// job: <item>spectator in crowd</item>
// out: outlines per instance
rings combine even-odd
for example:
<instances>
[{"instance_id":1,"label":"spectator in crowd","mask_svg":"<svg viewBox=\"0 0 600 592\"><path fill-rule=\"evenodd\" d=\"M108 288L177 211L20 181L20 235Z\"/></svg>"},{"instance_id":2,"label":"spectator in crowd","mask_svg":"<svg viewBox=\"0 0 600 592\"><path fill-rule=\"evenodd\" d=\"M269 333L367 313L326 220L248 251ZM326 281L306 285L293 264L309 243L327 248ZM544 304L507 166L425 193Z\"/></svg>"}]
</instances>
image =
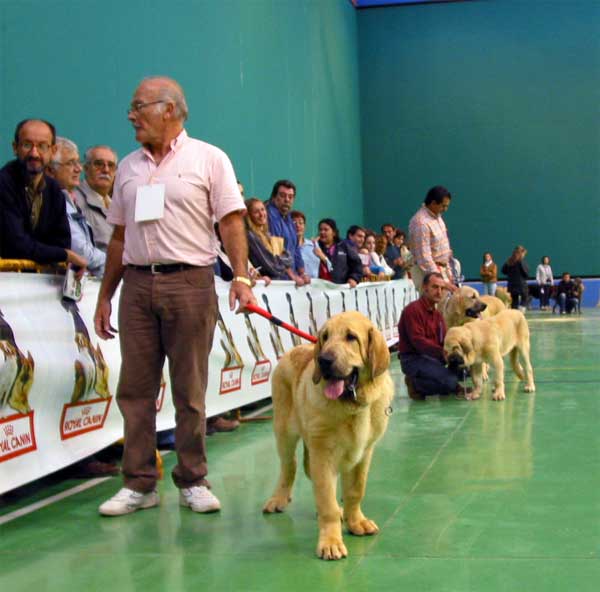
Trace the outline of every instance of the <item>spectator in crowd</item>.
<instances>
[{"instance_id":1,"label":"spectator in crowd","mask_svg":"<svg viewBox=\"0 0 600 592\"><path fill-rule=\"evenodd\" d=\"M491 252L484 252L482 264L480 267L480 275L483 285L483 294L494 296L496 291L497 283L497 266L493 259Z\"/></svg>"},{"instance_id":2,"label":"spectator in crowd","mask_svg":"<svg viewBox=\"0 0 600 592\"><path fill-rule=\"evenodd\" d=\"M579 291L575 283L571 278L570 273L566 272L562 274L562 280L558 283L556 293L556 301L559 306L561 315L567 314L571 314L572 311L577 309L579 302L578 296Z\"/></svg>"},{"instance_id":3,"label":"spectator in crowd","mask_svg":"<svg viewBox=\"0 0 600 592\"><path fill-rule=\"evenodd\" d=\"M452 393L459 395L462 389L456 372L446 367L443 346L446 330L446 326L442 315L436 307L446 295L447 279L438 272L424 274L421 297L404 308L399 321L399 357L409 396L412 400L423 400L426 396L435 394L446 395Z\"/></svg>"},{"instance_id":4,"label":"spectator in crowd","mask_svg":"<svg viewBox=\"0 0 600 592\"><path fill-rule=\"evenodd\" d=\"M460 261L455 257L453 252L451 252L449 260L449 268L450 268L455 286L460 287L464 281L464 276L462 273L462 265Z\"/></svg>"},{"instance_id":5,"label":"spectator in crowd","mask_svg":"<svg viewBox=\"0 0 600 592\"><path fill-rule=\"evenodd\" d=\"M363 248L366 235L365 229L357 225L351 225L346 234L346 240L350 246L352 246L358 251Z\"/></svg>"},{"instance_id":6,"label":"spectator in crowd","mask_svg":"<svg viewBox=\"0 0 600 592\"><path fill-rule=\"evenodd\" d=\"M302 286L305 282L294 272L291 258L288 252L279 248L282 241L274 241L268 230L267 213L264 203L259 198L249 198L245 202L248 213L246 217L249 257L251 263L262 274L274 280L294 280L297 286Z\"/></svg>"},{"instance_id":7,"label":"spectator in crowd","mask_svg":"<svg viewBox=\"0 0 600 592\"><path fill-rule=\"evenodd\" d=\"M56 150L47 168L47 173L58 182L63 191L69 223L71 238L71 249L87 260L87 267L92 275L103 276L106 258L106 254L95 246L90 228L83 213L76 204L74 199L75 191L80 182L80 175L82 170L77 146L70 140L58 137L56 141Z\"/></svg>"},{"instance_id":8,"label":"spectator in crowd","mask_svg":"<svg viewBox=\"0 0 600 592\"><path fill-rule=\"evenodd\" d=\"M243 219L245 208L238 189L232 165L226 154L214 146L189 137L184 128L188 110L183 90L175 81L164 76L144 79L134 93L128 115L141 148L128 155L119 166L108 219L115 227L109 244L106 271L99 293L95 316L95 330L102 339L114 338L115 332L111 325L111 300L122 278L119 311L119 334L122 360L116 398L124 419L125 441L123 460L124 488L99 508L100 514L115 516L158 505L159 497L155 488L158 476L155 459L156 399L166 356L168 362L175 410L177 463L172 472L173 479L179 490L179 503L195 512L219 511L220 503L207 482L205 395L207 383L208 363L218 311L213 268L216 257L213 221L219 222L221 235L234 271L229 294L230 308L238 302L240 312L249 303L256 304L247 272L247 242ZM165 205L162 215L156 213L161 208L135 210L141 196L156 206ZM165 191L147 184L158 174Z\"/></svg>"},{"instance_id":9,"label":"spectator in crowd","mask_svg":"<svg viewBox=\"0 0 600 592\"><path fill-rule=\"evenodd\" d=\"M93 232L95 246L105 252L111 237L113 228L106 220L111 199L110 195L113 185L117 167L117 154L111 147L102 145L97 145L88 149L85 154L84 172L85 178L75 189L76 203L84 215Z\"/></svg>"},{"instance_id":10,"label":"spectator in crowd","mask_svg":"<svg viewBox=\"0 0 600 592\"><path fill-rule=\"evenodd\" d=\"M87 262L83 257L71 250L71 238L64 197L58 183L44 174L45 168L49 163L56 149L56 133L53 125L43 120L30 119L19 122L15 130L13 148L16 159L6 164L0 171L0 257L32 260L42 264L62 262L68 262L82 269L86 266Z\"/></svg>"},{"instance_id":11,"label":"spectator in crowd","mask_svg":"<svg viewBox=\"0 0 600 592\"><path fill-rule=\"evenodd\" d=\"M350 287L354 287L359 283L362 278L362 264L357 252L354 248L348 246L347 243L340 241L338 228L335 221L330 218L325 218L320 221L318 226L319 230L319 246L326 257L326 261L322 261L319 270L319 278L324 279L339 284L349 283Z\"/></svg>"},{"instance_id":12,"label":"spectator in crowd","mask_svg":"<svg viewBox=\"0 0 600 592\"><path fill-rule=\"evenodd\" d=\"M284 238L284 247L292 258L292 268L294 276L298 278L297 285L301 282L306 284L310 284L310 277L305 273L304 264L298 243L296 229L290 215L296 195L296 188L293 182L286 180L277 180L273 187L270 198L267 204L268 224L269 231L274 236Z\"/></svg>"},{"instance_id":13,"label":"spectator in crowd","mask_svg":"<svg viewBox=\"0 0 600 592\"><path fill-rule=\"evenodd\" d=\"M424 273L435 271L442 274L446 282L446 287L450 292L456 289L449 265L451 253L450 243L447 230L442 215L448 209L451 199L451 193L443 186L435 186L428 191L423 205L411 219L409 225L409 247L414 260L411 269L411 275L416 288L420 290Z\"/></svg>"},{"instance_id":14,"label":"spectator in crowd","mask_svg":"<svg viewBox=\"0 0 600 592\"><path fill-rule=\"evenodd\" d=\"M394 238L396 235L396 228L391 224L383 224L381 227L382 234L386 239L386 246L384 254L385 259L388 265L393 271L392 279L401 279L405 274L405 262L402 256L400 247L395 244Z\"/></svg>"},{"instance_id":15,"label":"spectator in crowd","mask_svg":"<svg viewBox=\"0 0 600 592\"><path fill-rule=\"evenodd\" d=\"M527 251L523 246L519 245L515 247L511 256L504 264L501 271L508 278L507 289L512 298L512 308L525 311L526 307L528 292L527 282L529 271L525 258Z\"/></svg>"},{"instance_id":16,"label":"spectator in crowd","mask_svg":"<svg viewBox=\"0 0 600 592\"><path fill-rule=\"evenodd\" d=\"M376 235L373 233L368 233L365 242L365 246L369 256L369 266L371 273L377 276L378 280L383 280L391 278L394 273L390 266L387 263L385 259L384 254L387 244L387 238L383 235Z\"/></svg>"},{"instance_id":17,"label":"spectator in crowd","mask_svg":"<svg viewBox=\"0 0 600 592\"><path fill-rule=\"evenodd\" d=\"M397 229L394 235L393 242L394 246L399 250L402 261L402 267L405 275L407 270L412 266L412 256L408 247L406 243L406 234L403 230ZM392 279L401 279L395 277Z\"/></svg>"},{"instance_id":18,"label":"spectator in crowd","mask_svg":"<svg viewBox=\"0 0 600 592\"><path fill-rule=\"evenodd\" d=\"M585 288L584 284L581 277L575 277L574 281L575 285L575 289L574 294L578 301L578 309L582 305L583 299L583 295Z\"/></svg>"},{"instance_id":19,"label":"spectator in crowd","mask_svg":"<svg viewBox=\"0 0 600 592\"><path fill-rule=\"evenodd\" d=\"M550 308L549 304L554 281L552 271L550 264L550 258L547 256L543 256L540 263L537 267L536 272L536 282L539 288L540 298L540 306L541 310L549 310Z\"/></svg>"},{"instance_id":20,"label":"spectator in crowd","mask_svg":"<svg viewBox=\"0 0 600 592\"><path fill-rule=\"evenodd\" d=\"M319 264L326 259L324 254L319 247L317 240L310 239L305 237L306 225L306 219L304 213L295 209L290 214L296 229L298 242L300 247L303 260L305 267L305 272L312 278L319 278Z\"/></svg>"}]
</instances>

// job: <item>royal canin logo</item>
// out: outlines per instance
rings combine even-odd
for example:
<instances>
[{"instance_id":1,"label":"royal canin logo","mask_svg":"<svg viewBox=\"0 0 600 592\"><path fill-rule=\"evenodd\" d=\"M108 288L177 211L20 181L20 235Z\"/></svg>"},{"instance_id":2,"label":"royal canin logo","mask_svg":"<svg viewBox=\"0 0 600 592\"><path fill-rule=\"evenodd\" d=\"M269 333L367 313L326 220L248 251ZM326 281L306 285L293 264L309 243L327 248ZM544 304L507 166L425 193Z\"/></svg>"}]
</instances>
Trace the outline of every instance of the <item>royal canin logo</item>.
<instances>
[{"instance_id":1,"label":"royal canin logo","mask_svg":"<svg viewBox=\"0 0 600 592\"><path fill-rule=\"evenodd\" d=\"M90 406L86 406L82 411L82 415L87 416L90 412L92 408Z\"/></svg>"},{"instance_id":2,"label":"royal canin logo","mask_svg":"<svg viewBox=\"0 0 600 592\"><path fill-rule=\"evenodd\" d=\"M5 435L8 436L12 436L14 432L14 426L10 424L7 424L4 428L3 430Z\"/></svg>"}]
</instances>

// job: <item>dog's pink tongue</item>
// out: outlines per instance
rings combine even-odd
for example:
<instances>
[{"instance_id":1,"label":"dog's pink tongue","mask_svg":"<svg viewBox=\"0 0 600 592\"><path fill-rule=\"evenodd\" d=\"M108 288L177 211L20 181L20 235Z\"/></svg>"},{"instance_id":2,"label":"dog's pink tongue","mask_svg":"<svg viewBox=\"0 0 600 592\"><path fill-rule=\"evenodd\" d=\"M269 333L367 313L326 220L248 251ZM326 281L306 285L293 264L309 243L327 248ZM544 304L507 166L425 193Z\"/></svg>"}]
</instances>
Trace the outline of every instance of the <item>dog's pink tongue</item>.
<instances>
[{"instance_id":1,"label":"dog's pink tongue","mask_svg":"<svg viewBox=\"0 0 600 592\"><path fill-rule=\"evenodd\" d=\"M344 390L344 379L330 379L324 389L326 397L332 400L339 398L342 394Z\"/></svg>"}]
</instances>

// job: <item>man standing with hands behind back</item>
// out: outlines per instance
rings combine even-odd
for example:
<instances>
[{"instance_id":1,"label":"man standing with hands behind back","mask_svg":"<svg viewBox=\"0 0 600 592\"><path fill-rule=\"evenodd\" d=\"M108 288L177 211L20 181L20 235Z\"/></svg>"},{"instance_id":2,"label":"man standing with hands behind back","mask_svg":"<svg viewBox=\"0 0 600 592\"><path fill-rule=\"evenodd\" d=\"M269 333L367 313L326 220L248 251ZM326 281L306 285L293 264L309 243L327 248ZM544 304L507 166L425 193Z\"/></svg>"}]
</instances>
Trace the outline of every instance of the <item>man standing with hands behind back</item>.
<instances>
[{"instance_id":1,"label":"man standing with hands behind back","mask_svg":"<svg viewBox=\"0 0 600 592\"><path fill-rule=\"evenodd\" d=\"M216 258L213 218L218 221L221 235L232 265L234 277L230 289L229 301L232 311L237 300L240 309L255 301L247 273L247 244L243 218L245 207L238 189L233 168L226 154L214 146L189 137L183 127L188 111L183 91L177 82L164 76L144 79L135 91L128 114L141 147L123 160L118 171L108 219L115 227L108 249L105 275L99 294L95 318L95 330L102 339L113 338L115 331L110 324L111 298L123 278L119 307L119 332L122 362L116 398L125 423L125 445L123 459L124 488L99 508L100 514L115 516L158 505L159 498L155 488L158 475L155 460L155 405L165 358L168 358L176 421L175 433L177 461L171 476L180 491L180 504L196 512L219 511L220 504L206 480L207 470L205 443L205 394L207 382L208 362L218 310L213 271Z\"/></svg>"}]
</instances>

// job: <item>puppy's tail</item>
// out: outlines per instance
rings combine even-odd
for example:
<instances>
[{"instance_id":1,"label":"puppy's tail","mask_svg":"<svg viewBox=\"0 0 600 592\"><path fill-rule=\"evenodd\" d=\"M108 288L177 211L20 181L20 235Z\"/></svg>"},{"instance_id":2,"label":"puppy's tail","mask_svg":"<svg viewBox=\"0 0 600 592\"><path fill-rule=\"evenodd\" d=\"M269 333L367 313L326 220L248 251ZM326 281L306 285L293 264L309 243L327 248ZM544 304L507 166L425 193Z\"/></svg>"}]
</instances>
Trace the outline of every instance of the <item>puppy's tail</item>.
<instances>
[{"instance_id":1,"label":"puppy's tail","mask_svg":"<svg viewBox=\"0 0 600 592\"><path fill-rule=\"evenodd\" d=\"M522 380L525 378L523 369L519 361L518 353L518 348L516 347L511 350L510 355L510 359L513 370L519 379Z\"/></svg>"},{"instance_id":2,"label":"puppy's tail","mask_svg":"<svg viewBox=\"0 0 600 592\"><path fill-rule=\"evenodd\" d=\"M309 479L311 478L310 473L310 466L309 451L305 444L303 446L303 465L305 474Z\"/></svg>"}]
</instances>

